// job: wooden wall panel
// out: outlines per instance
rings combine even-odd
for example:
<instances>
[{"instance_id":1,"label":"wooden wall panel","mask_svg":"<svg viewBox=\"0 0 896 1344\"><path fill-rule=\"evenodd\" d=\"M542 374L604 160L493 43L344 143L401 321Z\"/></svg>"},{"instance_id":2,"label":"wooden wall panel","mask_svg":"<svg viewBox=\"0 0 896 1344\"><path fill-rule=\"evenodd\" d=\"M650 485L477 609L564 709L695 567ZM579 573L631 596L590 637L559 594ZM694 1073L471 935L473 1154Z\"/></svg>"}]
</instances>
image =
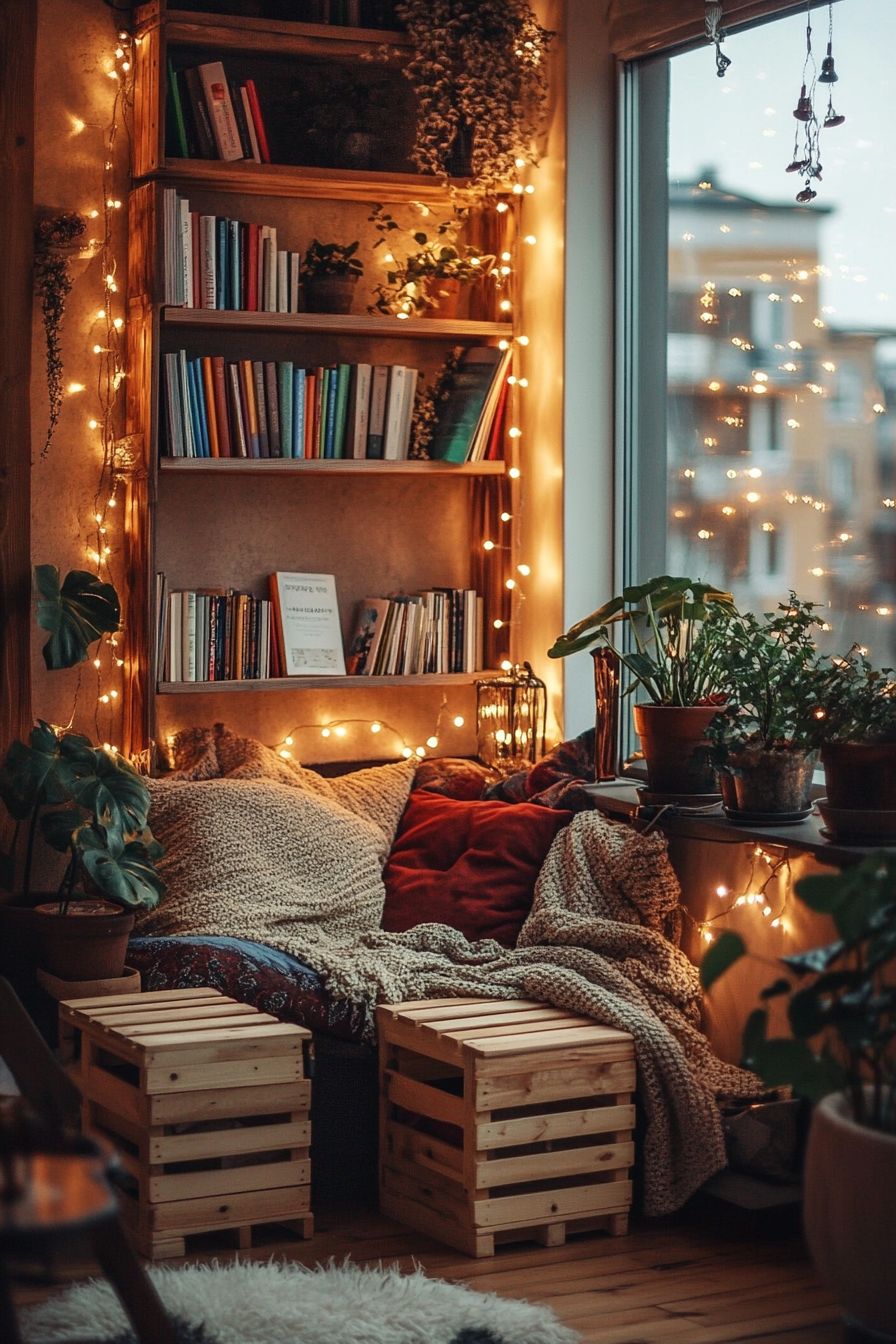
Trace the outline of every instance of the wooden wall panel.
<instances>
[{"instance_id":1,"label":"wooden wall panel","mask_svg":"<svg viewBox=\"0 0 896 1344\"><path fill-rule=\"evenodd\" d=\"M0 194L0 451L0 725L0 751L4 752L10 740L28 731L31 720L30 635L30 396L33 247L34 118L34 78L37 32L37 7L33 0L5 0L0 6L0 177L4 186Z\"/></svg>"}]
</instances>

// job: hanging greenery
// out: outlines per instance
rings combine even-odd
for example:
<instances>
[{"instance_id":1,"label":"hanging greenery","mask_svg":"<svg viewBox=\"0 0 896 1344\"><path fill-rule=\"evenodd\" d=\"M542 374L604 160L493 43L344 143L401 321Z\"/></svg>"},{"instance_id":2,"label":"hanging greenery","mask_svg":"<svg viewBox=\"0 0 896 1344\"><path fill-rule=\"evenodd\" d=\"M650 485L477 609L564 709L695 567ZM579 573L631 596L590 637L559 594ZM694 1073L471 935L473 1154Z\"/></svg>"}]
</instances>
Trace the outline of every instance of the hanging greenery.
<instances>
[{"instance_id":1,"label":"hanging greenery","mask_svg":"<svg viewBox=\"0 0 896 1344\"><path fill-rule=\"evenodd\" d=\"M536 141L544 119L547 94L546 54L553 34L540 26L527 0L397 0L396 13L413 39L415 54L405 69L418 97L417 136L412 158L422 173L472 176L479 187L487 191L516 178L518 158L530 164L537 162Z\"/></svg>"},{"instance_id":2,"label":"hanging greenery","mask_svg":"<svg viewBox=\"0 0 896 1344\"><path fill-rule=\"evenodd\" d=\"M72 288L69 264L73 243L85 232L86 222L80 214L73 212L58 215L39 224L36 231L35 286L40 298L46 339L46 370L49 401L49 420L47 436L41 456L46 456L58 421L63 397L63 364L61 352L61 328L66 299Z\"/></svg>"}]
</instances>

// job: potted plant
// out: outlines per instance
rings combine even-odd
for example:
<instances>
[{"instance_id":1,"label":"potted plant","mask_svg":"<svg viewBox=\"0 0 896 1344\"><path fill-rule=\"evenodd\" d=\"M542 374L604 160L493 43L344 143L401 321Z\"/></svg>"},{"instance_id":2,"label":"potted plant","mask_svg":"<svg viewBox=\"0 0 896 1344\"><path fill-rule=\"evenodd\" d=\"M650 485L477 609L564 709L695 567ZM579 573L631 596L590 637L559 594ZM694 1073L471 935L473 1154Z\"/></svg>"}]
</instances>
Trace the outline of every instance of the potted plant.
<instances>
[{"instance_id":1,"label":"potted plant","mask_svg":"<svg viewBox=\"0 0 896 1344\"><path fill-rule=\"evenodd\" d=\"M34 930L40 967L65 980L111 979L122 974L135 909L155 907L165 888L154 867L163 851L147 827L151 795L143 778L117 752L93 746L89 739L77 733L56 731L47 723L39 720L26 743L16 740L10 747L0 774L0 797L16 826L10 851L2 856L1 875L6 886L12 887L20 832L25 827L22 891L24 904L30 903L34 852L37 833L52 849L69 857L55 900L36 905Z\"/></svg>"},{"instance_id":2,"label":"potted plant","mask_svg":"<svg viewBox=\"0 0 896 1344\"><path fill-rule=\"evenodd\" d=\"M824 739L820 748L825 774L826 799L818 804L828 825L840 836L890 833L896 829L896 683L888 678L893 669L874 669L858 646L853 646L845 656L831 658L822 699Z\"/></svg>"},{"instance_id":3,"label":"potted plant","mask_svg":"<svg viewBox=\"0 0 896 1344\"><path fill-rule=\"evenodd\" d=\"M462 288L494 272L495 257L472 246L459 244L457 237L470 212L456 208L454 218L437 222L434 233L418 229L404 230L381 204L375 204L369 217L382 236L374 243L374 250L386 243L395 250L397 239L391 236L395 230L404 235L404 260L397 260L389 251L386 283L375 286L376 301L368 311L408 318L412 316L451 318L456 316Z\"/></svg>"},{"instance_id":4,"label":"potted plant","mask_svg":"<svg viewBox=\"0 0 896 1344\"><path fill-rule=\"evenodd\" d=\"M304 255L301 266L301 280L307 311L316 313L347 314L351 312L357 282L363 271L363 264L355 255L360 244L357 240L347 246L334 243L322 244L315 238Z\"/></svg>"},{"instance_id":5,"label":"potted plant","mask_svg":"<svg viewBox=\"0 0 896 1344\"><path fill-rule=\"evenodd\" d=\"M723 702L722 654L727 626L736 613L731 595L709 584L682 577L663 575L626 589L562 635L548 652L550 657L561 658L594 645L612 648L632 676L626 695L640 688L650 698L632 709L647 768L649 789L665 793L708 793L714 788L714 772L705 733ZM634 649L613 642L613 628L622 623L629 630Z\"/></svg>"},{"instance_id":6,"label":"potted plant","mask_svg":"<svg viewBox=\"0 0 896 1344\"><path fill-rule=\"evenodd\" d=\"M732 617L719 653L718 673L727 703L708 726L727 812L735 819L767 817L794 819L808 811L813 772L822 733L824 673L814 639L815 631L823 625L812 602L802 602L791 592L788 604L780 604L777 615L770 613L758 618L752 612Z\"/></svg>"},{"instance_id":7,"label":"potted plant","mask_svg":"<svg viewBox=\"0 0 896 1344\"><path fill-rule=\"evenodd\" d=\"M874 1339L891 1338L896 1324L896 1218L896 1055L896 990L892 968L896 959L896 856L878 851L843 873L802 878L795 886L796 895L810 910L832 917L838 937L829 945L781 958L787 973L762 992L764 1001L786 996L790 1037L768 1037L769 1009L760 1007L749 1016L743 1035L743 1063L774 1087L786 1084L814 1105L804 1176L804 1217L807 1240L820 1277L833 1288L850 1324L876 1332ZM747 952L738 934L726 931L707 951L700 970L705 989Z\"/></svg>"}]
</instances>

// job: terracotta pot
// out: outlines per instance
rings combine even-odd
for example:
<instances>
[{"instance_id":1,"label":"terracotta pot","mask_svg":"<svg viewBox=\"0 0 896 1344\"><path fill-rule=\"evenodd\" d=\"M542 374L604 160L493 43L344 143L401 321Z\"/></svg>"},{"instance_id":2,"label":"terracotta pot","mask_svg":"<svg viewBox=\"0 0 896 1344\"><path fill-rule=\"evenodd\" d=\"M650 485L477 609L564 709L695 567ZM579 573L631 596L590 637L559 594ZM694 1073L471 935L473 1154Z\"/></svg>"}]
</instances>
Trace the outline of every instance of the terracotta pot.
<instances>
[{"instance_id":1,"label":"terracotta pot","mask_svg":"<svg viewBox=\"0 0 896 1344\"><path fill-rule=\"evenodd\" d=\"M823 1099L814 1110L804 1173L804 1219L807 1241L820 1278L829 1286L848 1315L864 1328L894 1336L896 1326L896 1136L855 1124L848 1100L839 1093Z\"/></svg>"},{"instance_id":2,"label":"terracotta pot","mask_svg":"<svg viewBox=\"0 0 896 1344\"><path fill-rule=\"evenodd\" d=\"M821 757L825 773L827 802L834 808L854 810L896 810L896 743L831 742L821 747Z\"/></svg>"},{"instance_id":3,"label":"terracotta pot","mask_svg":"<svg viewBox=\"0 0 896 1344\"><path fill-rule=\"evenodd\" d=\"M727 765L733 780L737 811L756 814L787 814L805 810L809 804L814 768L818 752L789 750L771 751L755 748L750 748L740 753L729 755Z\"/></svg>"},{"instance_id":4,"label":"terracotta pot","mask_svg":"<svg viewBox=\"0 0 896 1344\"><path fill-rule=\"evenodd\" d=\"M646 763L649 789L654 792L707 794L713 792L716 786L715 770L709 759L709 744L704 732L721 706L669 706L646 703L633 706L634 722Z\"/></svg>"},{"instance_id":5,"label":"terracotta pot","mask_svg":"<svg viewBox=\"0 0 896 1344\"><path fill-rule=\"evenodd\" d=\"M35 936L37 944L37 963L39 967L64 980L94 980L120 977L123 973L129 936L134 924L134 915L109 902L100 900L78 900L71 902L65 915L58 914L59 903L55 900L35 907Z\"/></svg>"},{"instance_id":6,"label":"terracotta pot","mask_svg":"<svg viewBox=\"0 0 896 1344\"><path fill-rule=\"evenodd\" d=\"M427 318L433 318L452 319L457 317L459 303L462 286L459 280L451 278L431 278L425 282L425 293L437 301L438 307L425 307L420 315Z\"/></svg>"},{"instance_id":7,"label":"terracotta pot","mask_svg":"<svg viewBox=\"0 0 896 1344\"><path fill-rule=\"evenodd\" d=\"M314 313L347 314L351 312L356 288L359 277L353 274L342 276L334 275L310 276L304 279L302 283L306 311Z\"/></svg>"}]
</instances>

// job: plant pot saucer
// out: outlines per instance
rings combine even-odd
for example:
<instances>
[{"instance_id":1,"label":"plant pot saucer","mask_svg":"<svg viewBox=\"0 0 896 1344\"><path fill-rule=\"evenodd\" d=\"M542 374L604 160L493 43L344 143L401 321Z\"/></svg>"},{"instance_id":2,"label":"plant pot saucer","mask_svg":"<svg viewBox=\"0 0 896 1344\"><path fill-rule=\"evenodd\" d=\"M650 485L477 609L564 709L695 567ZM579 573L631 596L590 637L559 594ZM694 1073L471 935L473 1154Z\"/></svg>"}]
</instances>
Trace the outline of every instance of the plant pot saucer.
<instances>
[{"instance_id":1,"label":"plant pot saucer","mask_svg":"<svg viewBox=\"0 0 896 1344\"><path fill-rule=\"evenodd\" d=\"M724 809L727 819L735 824L750 826L778 826L795 825L805 820L812 815L813 808L810 806L799 811L778 813L758 812L747 812L727 807Z\"/></svg>"},{"instance_id":2,"label":"plant pot saucer","mask_svg":"<svg viewBox=\"0 0 896 1344\"><path fill-rule=\"evenodd\" d=\"M826 798L819 798L815 805L825 824L823 832L832 839L896 844L896 810L882 809L843 809L830 806Z\"/></svg>"},{"instance_id":3,"label":"plant pot saucer","mask_svg":"<svg viewBox=\"0 0 896 1344\"><path fill-rule=\"evenodd\" d=\"M708 808L720 805L722 800L721 792L695 793L689 793L682 791L667 792L652 790L647 786L638 786L637 790L639 801L644 806L662 806L672 804L690 808Z\"/></svg>"}]
</instances>

